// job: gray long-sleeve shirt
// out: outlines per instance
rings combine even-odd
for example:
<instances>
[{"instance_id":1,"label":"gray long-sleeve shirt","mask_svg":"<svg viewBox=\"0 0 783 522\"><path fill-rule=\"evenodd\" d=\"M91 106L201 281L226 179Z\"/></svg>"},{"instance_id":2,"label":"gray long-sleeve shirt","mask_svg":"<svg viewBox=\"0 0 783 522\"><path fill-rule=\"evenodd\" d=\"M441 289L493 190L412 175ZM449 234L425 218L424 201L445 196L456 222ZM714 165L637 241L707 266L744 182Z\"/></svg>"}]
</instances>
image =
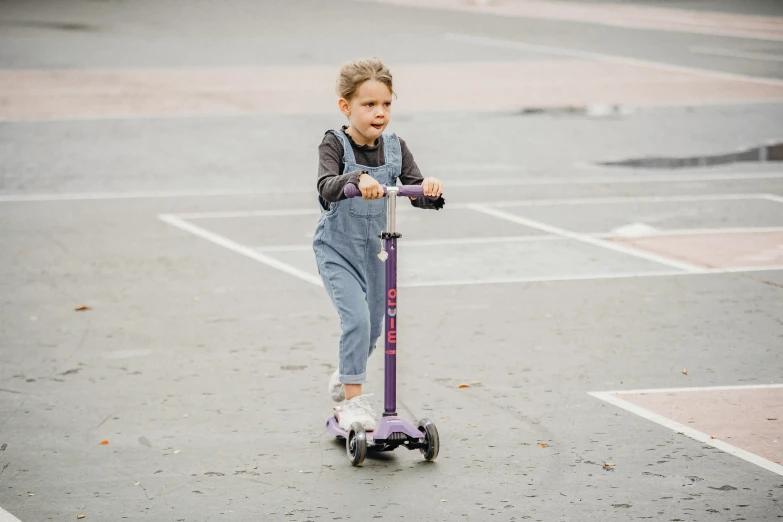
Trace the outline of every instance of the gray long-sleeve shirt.
<instances>
[{"instance_id":1,"label":"gray long-sleeve shirt","mask_svg":"<svg viewBox=\"0 0 783 522\"><path fill-rule=\"evenodd\" d=\"M358 186L361 170L343 173L345 166L343 159L344 152L341 140L336 136L330 133L325 135L319 147L319 164L317 185L322 205L326 210L329 202L335 202L345 199L344 188L349 182ZM376 167L385 164L383 139L378 139L374 145L357 145L350 136L346 134L352 147L357 163L369 167ZM410 151L404 141L400 139L402 158L402 171L399 179L403 185L421 185L423 177ZM443 207L445 200L441 197L434 201L425 197L410 201L414 207L428 209L439 209Z\"/></svg>"}]
</instances>

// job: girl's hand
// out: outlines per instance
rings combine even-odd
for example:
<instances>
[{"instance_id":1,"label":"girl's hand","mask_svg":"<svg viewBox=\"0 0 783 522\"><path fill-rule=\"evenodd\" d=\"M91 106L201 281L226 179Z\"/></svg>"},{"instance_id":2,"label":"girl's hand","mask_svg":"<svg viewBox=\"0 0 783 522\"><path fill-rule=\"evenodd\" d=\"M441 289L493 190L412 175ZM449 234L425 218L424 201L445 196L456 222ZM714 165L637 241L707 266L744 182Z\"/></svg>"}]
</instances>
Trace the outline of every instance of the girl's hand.
<instances>
[{"instance_id":1,"label":"girl's hand","mask_svg":"<svg viewBox=\"0 0 783 522\"><path fill-rule=\"evenodd\" d=\"M443 184L441 180L433 177L428 177L423 180L422 184L424 195L430 197L440 197L442 193L442 188Z\"/></svg>"},{"instance_id":2,"label":"girl's hand","mask_svg":"<svg viewBox=\"0 0 783 522\"><path fill-rule=\"evenodd\" d=\"M362 199L372 200L382 198L384 194L382 186L369 174L362 174L359 179L358 187L362 194Z\"/></svg>"}]
</instances>

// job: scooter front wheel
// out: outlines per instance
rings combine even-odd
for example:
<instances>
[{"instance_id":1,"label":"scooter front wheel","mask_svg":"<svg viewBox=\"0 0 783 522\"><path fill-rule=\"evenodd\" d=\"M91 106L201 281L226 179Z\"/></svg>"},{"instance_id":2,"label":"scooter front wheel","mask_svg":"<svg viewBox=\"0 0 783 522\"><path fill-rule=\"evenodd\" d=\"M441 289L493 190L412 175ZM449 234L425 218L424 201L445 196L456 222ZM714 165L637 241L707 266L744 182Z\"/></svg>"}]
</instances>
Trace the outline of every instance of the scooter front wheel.
<instances>
[{"instance_id":1,"label":"scooter front wheel","mask_svg":"<svg viewBox=\"0 0 783 522\"><path fill-rule=\"evenodd\" d=\"M365 430L361 423L352 423L347 437L346 438L346 452L349 460L353 466L361 466L366 455L367 451L367 439Z\"/></svg>"},{"instance_id":2,"label":"scooter front wheel","mask_svg":"<svg viewBox=\"0 0 783 522\"><path fill-rule=\"evenodd\" d=\"M438 456L439 450L439 437L437 429L433 422L427 418L420 420L418 426L419 430L423 432L425 437L426 448L419 448L425 460L432 461Z\"/></svg>"}]
</instances>

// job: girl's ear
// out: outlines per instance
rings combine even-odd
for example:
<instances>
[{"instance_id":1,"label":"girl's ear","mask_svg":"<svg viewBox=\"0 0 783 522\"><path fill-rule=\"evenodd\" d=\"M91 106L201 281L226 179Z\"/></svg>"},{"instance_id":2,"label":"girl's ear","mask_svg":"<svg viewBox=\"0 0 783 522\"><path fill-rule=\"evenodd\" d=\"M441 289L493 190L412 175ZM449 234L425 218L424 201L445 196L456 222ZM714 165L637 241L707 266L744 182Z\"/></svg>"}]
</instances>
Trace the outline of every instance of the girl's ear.
<instances>
[{"instance_id":1,"label":"girl's ear","mask_svg":"<svg viewBox=\"0 0 783 522\"><path fill-rule=\"evenodd\" d=\"M350 115L350 106L348 101L344 98L340 98L338 101L338 106L341 112L347 116L348 118Z\"/></svg>"}]
</instances>

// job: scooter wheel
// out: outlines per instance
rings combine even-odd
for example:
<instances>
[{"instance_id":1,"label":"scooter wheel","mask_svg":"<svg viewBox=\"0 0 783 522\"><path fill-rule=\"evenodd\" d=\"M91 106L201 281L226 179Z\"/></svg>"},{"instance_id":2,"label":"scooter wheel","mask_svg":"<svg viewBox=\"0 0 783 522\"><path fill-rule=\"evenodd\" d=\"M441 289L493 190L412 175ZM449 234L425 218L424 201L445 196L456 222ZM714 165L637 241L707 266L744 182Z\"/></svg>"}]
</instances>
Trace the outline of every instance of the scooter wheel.
<instances>
[{"instance_id":1,"label":"scooter wheel","mask_svg":"<svg viewBox=\"0 0 783 522\"><path fill-rule=\"evenodd\" d=\"M438 456L439 450L439 437L437 429L433 422L426 418L419 421L418 427L425 435L426 448L419 448L425 460L432 461Z\"/></svg>"},{"instance_id":2,"label":"scooter wheel","mask_svg":"<svg viewBox=\"0 0 783 522\"><path fill-rule=\"evenodd\" d=\"M367 439L365 430L361 423L352 423L347 437L346 438L346 450L348 458L353 466L360 466L365 458L367 451Z\"/></svg>"}]
</instances>

